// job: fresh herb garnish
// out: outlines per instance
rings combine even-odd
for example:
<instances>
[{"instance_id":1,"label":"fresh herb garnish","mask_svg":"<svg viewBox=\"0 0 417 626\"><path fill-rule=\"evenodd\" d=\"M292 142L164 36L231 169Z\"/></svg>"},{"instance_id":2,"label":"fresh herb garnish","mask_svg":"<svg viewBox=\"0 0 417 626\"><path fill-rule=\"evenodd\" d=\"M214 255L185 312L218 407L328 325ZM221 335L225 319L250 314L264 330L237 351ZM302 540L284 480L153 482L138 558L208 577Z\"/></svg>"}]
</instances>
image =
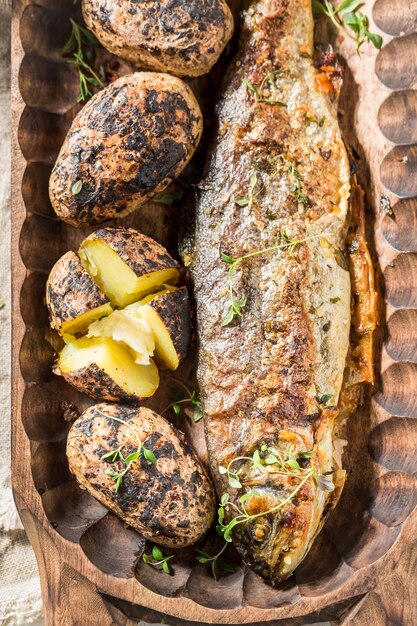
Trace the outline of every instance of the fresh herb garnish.
<instances>
[{"instance_id":1,"label":"fresh herb garnish","mask_svg":"<svg viewBox=\"0 0 417 626\"><path fill-rule=\"evenodd\" d=\"M326 120L326 116L324 114L320 119L320 120L314 117L307 116L305 117L305 121L309 123L318 125L319 127L323 127Z\"/></svg>"},{"instance_id":2,"label":"fresh herb garnish","mask_svg":"<svg viewBox=\"0 0 417 626\"><path fill-rule=\"evenodd\" d=\"M287 104L273 97L264 97L264 92L267 88L270 92L274 88L276 88L276 80L281 74L281 70L274 70L266 75L263 79L258 89L249 81L247 79L243 79L244 83L250 92L254 94L255 99L256 103L276 104L280 106L286 107Z\"/></svg>"},{"instance_id":3,"label":"fresh herb garnish","mask_svg":"<svg viewBox=\"0 0 417 626\"><path fill-rule=\"evenodd\" d=\"M168 562L173 559L175 555L165 556L162 550L158 546L154 545L152 549L151 555L144 553L142 556L142 560L147 564L155 568L162 566L162 571L167 574L173 575L173 573L169 566Z\"/></svg>"},{"instance_id":4,"label":"fresh herb garnish","mask_svg":"<svg viewBox=\"0 0 417 626\"><path fill-rule=\"evenodd\" d=\"M249 206L249 209L252 205L254 196L254 191L257 184L257 171L254 169L252 172L249 182L249 192L247 198L246 196L235 199L234 201L238 206L243 207Z\"/></svg>"},{"instance_id":5,"label":"fresh herb garnish","mask_svg":"<svg viewBox=\"0 0 417 626\"><path fill-rule=\"evenodd\" d=\"M290 186L290 190L293 196L297 203L301 203L307 206L311 206L311 202L310 200L304 191L302 183L303 183L303 178L299 172L296 167L290 160L285 157L282 157L284 163L289 173L294 180L293 184Z\"/></svg>"},{"instance_id":6,"label":"fresh herb garnish","mask_svg":"<svg viewBox=\"0 0 417 626\"><path fill-rule=\"evenodd\" d=\"M240 257L233 257L223 252L219 255L222 261L229 265L228 273L228 277L230 300L230 307L222 321L223 326L230 324L235 318L242 315L242 311L248 302L246 294L239 298L234 289L233 284L234 275L237 267L241 262L250 258L268 253L269 252L279 250L289 250L291 255L294 251L295 247L305 242L319 238L325 237L329 233L324 233L301 239L293 240L286 235L285 231L281 228L281 237L284 243L251 252Z\"/></svg>"},{"instance_id":7,"label":"fresh herb garnish","mask_svg":"<svg viewBox=\"0 0 417 626\"><path fill-rule=\"evenodd\" d=\"M218 581L217 570L216 572L217 565L222 570L229 573L234 573L235 569L235 565L226 559L222 558L223 553L227 547L227 542L225 542L223 546L218 553L214 555L210 555L209 553L197 549L198 555L196 558L198 562L202 564L206 564L211 563L211 569L213 577L216 582Z\"/></svg>"},{"instance_id":8,"label":"fresh herb garnish","mask_svg":"<svg viewBox=\"0 0 417 626\"><path fill-rule=\"evenodd\" d=\"M229 500L228 494L223 494L218 512L219 517L217 529L218 533L228 542L232 542L232 531L237 526L246 524L260 518L274 513L281 509L293 499L307 481L315 475L315 468L309 468L304 474L302 478L296 487L276 505L266 510L251 514L247 511L246 504L249 499L261 497L259 493L255 491L251 491L242 495L239 499L239 506ZM229 506L238 514L230 520L227 524L224 523L225 511Z\"/></svg>"},{"instance_id":9,"label":"fresh herb garnish","mask_svg":"<svg viewBox=\"0 0 417 626\"><path fill-rule=\"evenodd\" d=\"M115 483L114 490L117 494L121 486L124 478L130 469L133 463L142 456L149 462L153 464L157 464L157 460L153 452L142 444L141 440L137 431L130 423L118 418L99 412L107 419L111 419L128 427L136 438L138 445L134 451L124 458L123 451L129 440L128 439L118 447L109 451L100 457L102 461L107 459L110 463L121 462L124 468L119 471L109 470L104 473L111 477Z\"/></svg>"},{"instance_id":10,"label":"fresh herb garnish","mask_svg":"<svg viewBox=\"0 0 417 626\"><path fill-rule=\"evenodd\" d=\"M83 186L83 182L82 180L78 180L72 185L71 190L71 191L73 195L78 195L81 191Z\"/></svg>"},{"instance_id":11,"label":"fresh herb garnish","mask_svg":"<svg viewBox=\"0 0 417 626\"><path fill-rule=\"evenodd\" d=\"M68 64L73 65L78 68L79 76L79 94L77 98L78 103L85 101L93 95L90 86L99 89L104 87L105 76L103 67L101 65L97 73L93 68L95 57L94 48L102 46L91 31L77 23L74 19L70 18L72 29L70 37L64 46L61 52L63 56L71 54L71 58L66 59Z\"/></svg>"},{"instance_id":12,"label":"fresh herb garnish","mask_svg":"<svg viewBox=\"0 0 417 626\"><path fill-rule=\"evenodd\" d=\"M332 394L322 394L318 399L319 404L324 405L326 405L333 396Z\"/></svg>"},{"instance_id":13,"label":"fresh herb garnish","mask_svg":"<svg viewBox=\"0 0 417 626\"><path fill-rule=\"evenodd\" d=\"M301 467L297 460L298 457L305 459L311 458L313 451L303 451L295 453L290 446L284 455L278 448L272 446L262 445L260 449L255 449L252 457L246 456L235 457L229 462L227 466L218 466L219 473L226 476L230 487L238 489L243 487L241 476L243 471L243 466L233 472L233 464L243 461L247 461L247 471L256 468L264 472L272 471L275 473L285 475L298 477L299 475L291 470L298 470L304 473L305 469Z\"/></svg>"},{"instance_id":14,"label":"fresh herb garnish","mask_svg":"<svg viewBox=\"0 0 417 626\"><path fill-rule=\"evenodd\" d=\"M333 304L338 302L339 300L340 302L340 297L333 297L331 298L330 299L330 303L332 303Z\"/></svg>"},{"instance_id":15,"label":"fresh herb garnish","mask_svg":"<svg viewBox=\"0 0 417 626\"><path fill-rule=\"evenodd\" d=\"M164 205L168 205L172 204L176 201L181 200L184 194L185 193L181 190L177 190L172 192L163 194L163 195L158 198L151 200L155 203Z\"/></svg>"},{"instance_id":16,"label":"fresh herb garnish","mask_svg":"<svg viewBox=\"0 0 417 626\"><path fill-rule=\"evenodd\" d=\"M190 403L194 406L193 419L195 423L199 422L203 418L202 403L201 399L199 395L195 390L191 390L181 381L177 380L176 382L184 389L187 394L187 397L171 402L161 413L162 415L171 408L177 416L180 413L181 409L180 405L186 403Z\"/></svg>"},{"instance_id":17,"label":"fresh herb garnish","mask_svg":"<svg viewBox=\"0 0 417 626\"><path fill-rule=\"evenodd\" d=\"M369 24L368 19L362 12L358 10L363 4L362 0L343 0L338 7L333 6L331 0L312 0L313 11L317 14L324 14L330 19L337 29L343 31L351 39L355 42L357 54L360 54L360 47L367 41L371 42L375 48L380 49L383 42L382 37L378 34L370 32L368 29Z\"/></svg>"}]
</instances>

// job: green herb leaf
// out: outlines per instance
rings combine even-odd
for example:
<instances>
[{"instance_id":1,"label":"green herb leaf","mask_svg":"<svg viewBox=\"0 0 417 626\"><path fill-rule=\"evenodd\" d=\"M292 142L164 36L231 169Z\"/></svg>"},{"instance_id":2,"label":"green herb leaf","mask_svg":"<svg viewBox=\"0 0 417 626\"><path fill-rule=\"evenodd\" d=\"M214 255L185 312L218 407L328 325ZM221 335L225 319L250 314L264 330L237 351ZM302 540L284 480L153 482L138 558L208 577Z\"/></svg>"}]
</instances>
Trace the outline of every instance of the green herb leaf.
<instances>
[{"instance_id":1,"label":"green herb leaf","mask_svg":"<svg viewBox=\"0 0 417 626\"><path fill-rule=\"evenodd\" d=\"M71 190L71 191L73 195L78 195L81 191L83 186L83 182L82 180L78 180L72 185Z\"/></svg>"},{"instance_id":2,"label":"green herb leaf","mask_svg":"<svg viewBox=\"0 0 417 626\"><path fill-rule=\"evenodd\" d=\"M130 463L139 458L140 454L140 450L136 450L136 451L130 454L124 459L123 460L126 464L129 463Z\"/></svg>"},{"instance_id":3,"label":"green herb leaf","mask_svg":"<svg viewBox=\"0 0 417 626\"><path fill-rule=\"evenodd\" d=\"M116 481L114 490L115 490L116 494L118 492L122 484L123 478L123 476L121 475L119 475Z\"/></svg>"},{"instance_id":4,"label":"green herb leaf","mask_svg":"<svg viewBox=\"0 0 417 626\"><path fill-rule=\"evenodd\" d=\"M340 297L332 297L334 298L330 298L330 302L333 304L338 302L339 300L340 302Z\"/></svg>"},{"instance_id":5,"label":"green herb leaf","mask_svg":"<svg viewBox=\"0 0 417 626\"><path fill-rule=\"evenodd\" d=\"M229 500L229 495L228 493L224 493L221 497L221 501L220 501L222 506L225 506Z\"/></svg>"},{"instance_id":6,"label":"green herb leaf","mask_svg":"<svg viewBox=\"0 0 417 626\"><path fill-rule=\"evenodd\" d=\"M363 0L343 0L340 5L336 8L336 13L340 12L355 11L362 3L363 5Z\"/></svg>"},{"instance_id":7,"label":"green herb leaf","mask_svg":"<svg viewBox=\"0 0 417 626\"><path fill-rule=\"evenodd\" d=\"M308 450L310 451L304 450L302 450L298 452L298 457L303 458L310 458L313 456L314 452L314 450Z\"/></svg>"},{"instance_id":8,"label":"green herb leaf","mask_svg":"<svg viewBox=\"0 0 417 626\"><path fill-rule=\"evenodd\" d=\"M287 465L293 469L301 469L299 463L295 460L297 459L288 459L286 463Z\"/></svg>"},{"instance_id":9,"label":"green herb leaf","mask_svg":"<svg viewBox=\"0 0 417 626\"><path fill-rule=\"evenodd\" d=\"M149 556L145 553L143 553L142 558L142 559L145 563L149 563L150 561Z\"/></svg>"},{"instance_id":10,"label":"green herb leaf","mask_svg":"<svg viewBox=\"0 0 417 626\"><path fill-rule=\"evenodd\" d=\"M223 466L219 466L218 469L220 474L222 474L222 475L227 473L227 468Z\"/></svg>"},{"instance_id":11,"label":"green herb leaf","mask_svg":"<svg viewBox=\"0 0 417 626\"><path fill-rule=\"evenodd\" d=\"M143 454L146 460L154 464L158 463L157 462L157 459L152 451L144 447L142 447L143 451Z\"/></svg>"},{"instance_id":12,"label":"green herb leaf","mask_svg":"<svg viewBox=\"0 0 417 626\"><path fill-rule=\"evenodd\" d=\"M245 197L241 197L234 200L235 204L236 204L241 207L245 207L249 205L250 200L249 199Z\"/></svg>"},{"instance_id":13,"label":"green herb leaf","mask_svg":"<svg viewBox=\"0 0 417 626\"><path fill-rule=\"evenodd\" d=\"M184 194L185 193L181 190L177 190L170 193L166 193L161 196L161 197L151 200L155 203L164 205L168 205L172 204L177 201L182 199Z\"/></svg>"},{"instance_id":14,"label":"green herb leaf","mask_svg":"<svg viewBox=\"0 0 417 626\"><path fill-rule=\"evenodd\" d=\"M257 92L255 88L251 82L245 79L243 79L243 83L246 85L249 90L255 94L257 94Z\"/></svg>"},{"instance_id":15,"label":"green herb leaf","mask_svg":"<svg viewBox=\"0 0 417 626\"><path fill-rule=\"evenodd\" d=\"M100 457L102 461L110 458L112 461L113 462L115 461L118 455L118 450L111 450Z\"/></svg>"},{"instance_id":16,"label":"green herb leaf","mask_svg":"<svg viewBox=\"0 0 417 626\"><path fill-rule=\"evenodd\" d=\"M5 303L3 299L0 299L0 310L4 309L5 307Z\"/></svg>"},{"instance_id":17,"label":"green herb leaf","mask_svg":"<svg viewBox=\"0 0 417 626\"><path fill-rule=\"evenodd\" d=\"M196 407L193 413L193 419L195 423L199 422L203 417L203 412L201 408L200 407Z\"/></svg>"},{"instance_id":18,"label":"green herb leaf","mask_svg":"<svg viewBox=\"0 0 417 626\"><path fill-rule=\"evenodd\" d=\"M235 567L230 561L221 558L218 562L221 569L226 572L230 573L234 573L235 571Z\"/></svg>"},{"instance_id":19,"label":"green herb leaf","mask_svg":"<svg viewBox=\"0 0 417 626\"><path fill-rule=\"evenodd\" d=\"M233 488L234 488L238 489L242 487L242 485L239 479L234 476L230 474L228 475L228 479L229 485Z\"/></svg>"},{"instance_id":20,"label":"green herb leaf","mask_svg":"<svg viewBox=\"0 0 417 626\"><path fill-rule=\"evenodd\" d=\"M234 258L229 255L225 254L226 253L221 253L220 256L221 260L228 264L233 264L234 262Z\"/></svg>"},{"instance_id":21,"label":"green herb leaf","mask_svg":"<svg viewBox=\"0 0 417 626\"><path fill-rule=\"evenodd\" d=\"M181 409L180 408L178 404L173 404L172 407L173 410L176 415L178 415L179 414Z\"/></svg>"},{"instance_id":22,"label":"green herb leaf","mask_svg":"<svg viewBox=\"0 0 417 626\"><path fill-rule=\"evenodd\" d=\"M162 551L158 546L154 545L152 549L152 557L156 560L162 560L164 557L164 555Z\"/></svg>"},{"instance_id":23,"label":"green herb leaf","mask_svg":"<svg viewBox=\"0 0 417 626\"><path fill-rule=\"evenodd\" d=\"M239 498L239 502L243 505L246 501L254 497L260 497L260 492L255 490L252 490L243 495Z\"/></svg>"},{"instance_id":24,"label":"green herb leaf","mask_svg":"<svg viewBox=\"0 0 417 626\"><path fill-rule=\"evenodd\" d=\"M326 405L333 396L332 394L324 394L318 398L318 400L319 404L324 405Z\"/></svg>"},{"instance_id":25,"label":"green herb leaf","mask_svg":"<svg viewBox=\"0 0 417 626\"><path fill-rule=\"evenodd\" d=\"M373 44L375 48L379 50L382 47L383 41L382 37L378 34L369 32L370 31L366 30L366 36Z\"/></svg>"},{"instance_id":26,"label":"green herb leaf","mask_svg":"<svg viewBox=\"0 0 417 626\"><path fill-rule=\"evenodd\" d=\"M278 458L273 454L268 454L268 456L264 459L266 464L269 465L278 464Z\"/></svg>"}]
</instances>

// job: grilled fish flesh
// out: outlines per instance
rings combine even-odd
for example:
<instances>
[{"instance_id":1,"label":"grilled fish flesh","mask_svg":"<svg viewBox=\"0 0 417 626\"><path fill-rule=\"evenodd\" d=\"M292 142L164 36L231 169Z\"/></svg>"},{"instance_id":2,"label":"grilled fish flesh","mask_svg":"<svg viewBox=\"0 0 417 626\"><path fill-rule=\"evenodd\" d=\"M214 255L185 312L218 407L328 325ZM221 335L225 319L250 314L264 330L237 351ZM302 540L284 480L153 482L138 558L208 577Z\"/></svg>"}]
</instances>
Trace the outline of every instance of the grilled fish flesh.
<instances>
[{"instance_id":1,"label":"grilled fish flesh","mask_svg":"<svg viewBox=\"0 0 417 626\"><path fill-rule=\"evenodd\" d=\"M372 378L372 336L375 302L372 270L363 231L361 195L350 178L349 161L338 124L333 91L327 75L313 67L313 20L310 0L254 0L244 14L238 50L225 77L216 112L218 125L198 189L192 242L183 246L183 260L190 266L195 288L199 342L198 377L203 399L206 435L212 471L221 503L220 520L226 540L233 540L245 563L273 586L287 578L304 558L342 489L345 474L334 457L334 429L339 419L353 409L359 396L352 391L353 385ZM351 327L351 322L367 310L368 319ZM351 297L364 305L360 311L351 311ZM367 289L368 297L361 297L361 289ZM356 255L354 263L349 260L350 252Z\"/></svg>"}]
</instances>

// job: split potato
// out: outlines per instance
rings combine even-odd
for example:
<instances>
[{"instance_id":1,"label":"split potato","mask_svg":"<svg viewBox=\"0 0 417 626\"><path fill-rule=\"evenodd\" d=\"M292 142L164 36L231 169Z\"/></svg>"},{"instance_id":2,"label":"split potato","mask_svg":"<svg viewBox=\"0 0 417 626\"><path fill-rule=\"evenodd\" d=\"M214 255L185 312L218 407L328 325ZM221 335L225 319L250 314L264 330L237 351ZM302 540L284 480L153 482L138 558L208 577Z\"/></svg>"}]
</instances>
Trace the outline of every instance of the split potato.
<instances>
[{"instance_id":1,"label":"split potato","mask_svg":"<svg viewBox=\"0 0 417 626\"><path fill-rule=\"evenodd\" d=\"M175 370L186 354L191 335L188 293L185 287L176 288L175 284L179 278L179 266L163 247L153 240L132 229L107 228L98 230L81 243L78 253L68 252L54 265L47 283L47 303L52 327L60 332L66 344L60 353L54 371L78 389L97 400L116 401L133 401L153 395L159 384L158 366Z\"/></svg>"},{"instance_id":2,"label":"split potato","mask_svg":"<svg viewBox=\"0 0 417 626\"><path fill-rule=\"evenodd\" d=\"M83 337L79 339L70 340L61 351L53 373L63 376L65 380L84 393L97 400L134 402L140 399L152 396L158 388L159 382L158 368L151 359L148 365L137 364L131 352L117 342L107 338L93 338Z\"/></svg>"},{"instance_id":3,"label":"split potato","mask_svg":"<svg viewBox=\"0 0 417 626\"><path fill-rule=\"evenodd\" d=\"M196 542L210 527L215 519L216 499L212 483L206 471L182 433L178 431L163 418L147 408L120 405L98 404L87 409L73 424L68 434L67 453L70 469L81 486L129 525L148 539L163 546L174 548L187 547ZM131 454L133 461L124 462ZM116 451L121 450L122 459Z\"/></svg>"},{"instance_id":4,"label":"split potato","mask_svg":"<svg viewBox=\"0 0 417 626\"><path fill-rule=\"evenodd\" d=\"M57 330L62 334L68 333L73 334L85 332L90 324L96 320L108 314L113 310L109 299L93 280L81 263L76 253L69 251L59 259L52 269L48 278L46 288L46 302L50 317L51 327Z\"/></svg>"},{"instance_id":5,"label":"split potato","mask_svg":"<svg viewBox=\"0 0 417 626\"><path fill-rule=\"evenodd\" d=\"M139 66L158 71L163 71L179 76L199 76L208 72L218 59L233 33L233 17L225 0L176 0L148 0L142 3L135 0L83 0L83 16L88 27L109 51Z\"/></svg>"},{"instance_id":6,"label":"split potato","mask_svg":"<svg viewBox=\"0 0 417 626\"><path fill-rule=\"evenodd\" d=\"M122 77L95 94L74 119L50 176L49 187L50 200L55 211L62 220L77 227L125 216L164 189L177 177L191 159L200 140L202 131L202 114L196 99L190 88L180 79L167 74L147 72L140 72Z\"/></svg>"},{"instance_id":7,"label":"split potato","mask_svg":"<svg viewBox=\"0 0 417 626\"><path fill-rule=\"evenodd\" d=\"M83 241L79 249L79 254L82 264L94 280L115 306L124 307L152 292L158 287L165 283L176 283L179 278L179 265L168 253L165 248L150 238L132 229L103 228L98 230Z\"/></svg>"}]
</instances>

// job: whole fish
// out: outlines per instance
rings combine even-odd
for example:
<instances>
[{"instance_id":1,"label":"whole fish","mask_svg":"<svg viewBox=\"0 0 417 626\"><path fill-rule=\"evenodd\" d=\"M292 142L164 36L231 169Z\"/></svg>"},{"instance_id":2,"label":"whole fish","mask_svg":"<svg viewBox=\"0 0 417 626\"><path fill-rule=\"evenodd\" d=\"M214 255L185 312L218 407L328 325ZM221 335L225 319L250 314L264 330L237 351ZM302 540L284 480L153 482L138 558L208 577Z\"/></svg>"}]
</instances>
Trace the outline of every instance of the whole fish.
<instances>
[{"instance_id":1,"label":"whole fish","mask_svg":"<svg viewBox=\"0 0 417 626\"><path fill-rule=\"evenodd\" d=\"M220 532L237 547L245 563L273 586L288 577L304 557L343 487L344 473L334 455L335 424L355 407L358 397L352 386L372 378L372 341L374 297L372 268L364 239L360 192L351 184L348 156L339 130L330 68L315 69L313 65L313 20L310 0L254 0L244 13L238 51L227 72L216 111L217 124L203 177L198 186L193 241L182 253L194 279L199 341L198 377L203 399L206 435L212 471L222 505L219 512ZM351 315L351 298L356 308Z\"/></svg>"}]
</instances>

